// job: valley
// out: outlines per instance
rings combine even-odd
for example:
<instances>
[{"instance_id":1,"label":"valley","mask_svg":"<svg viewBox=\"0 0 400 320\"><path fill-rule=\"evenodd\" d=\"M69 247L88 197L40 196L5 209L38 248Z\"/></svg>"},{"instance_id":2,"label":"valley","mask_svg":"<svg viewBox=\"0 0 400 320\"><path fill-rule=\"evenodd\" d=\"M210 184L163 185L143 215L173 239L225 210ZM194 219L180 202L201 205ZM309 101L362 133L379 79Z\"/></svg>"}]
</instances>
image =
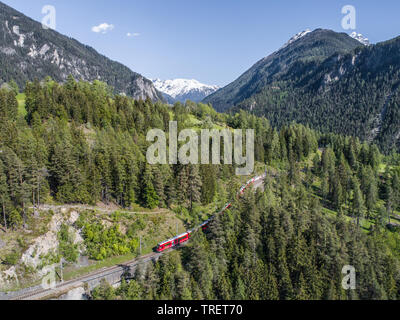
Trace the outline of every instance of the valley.
<instances>
[{"instance_id":1,"label":"valley","mask_svg":"<svg viewBox=\"0 0 400 320\"><path fill-rule=\"evenodd\" d=\"M376 42L391 33L346 29L310 29L305 25L292 37L281 36L298 29L300 25L268 26L269 19L257 17L267 5L261 2L251 8L240 3L211 12L200 4L176 18L180 8L166 11L163 4L136 3L142 10L120 10L118 5L90 8L94 20L78 18L86 11L76 10L76 25L69 31L94 47L43 25L0 1L0 300L106 300L151 301L155 307L159 301L239 301L400 300L400 37ZM145 70L149 78L93 49L100 48L137 70ZM71 6L65 5L58 14L62 31L71 22L64 19ZM241 76L221 88L220 84L240 69ZM248 62L271 52L248 69ZM351 11L344 19L352 19L353 6L343 7ZM193 74L199 81L180 77ZM23 9L27 15L35 5ZM225 24L230 15L237 17Z\"/></svg>"}]
</instances>

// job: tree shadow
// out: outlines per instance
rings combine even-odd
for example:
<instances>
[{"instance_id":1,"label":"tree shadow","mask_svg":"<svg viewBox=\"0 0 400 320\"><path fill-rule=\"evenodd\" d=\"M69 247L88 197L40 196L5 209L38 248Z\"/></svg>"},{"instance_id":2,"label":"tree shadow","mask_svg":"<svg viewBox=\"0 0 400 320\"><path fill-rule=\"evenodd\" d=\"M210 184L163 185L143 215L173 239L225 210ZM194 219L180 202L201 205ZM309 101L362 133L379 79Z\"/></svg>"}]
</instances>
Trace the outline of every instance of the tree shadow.
<instances>
[{"instance_id":1,"label":"tree shadow","mask_svg":"<svg viewBox=\"0 0 400 320\"><path fill-rule=\"evenodd\" d=\"M131 271L131 267L126 265L117 265L123 269L123 272L121 276L121 281L125 280L129 280L133 278L133 275Z\"/></svg>"}]
</instances>

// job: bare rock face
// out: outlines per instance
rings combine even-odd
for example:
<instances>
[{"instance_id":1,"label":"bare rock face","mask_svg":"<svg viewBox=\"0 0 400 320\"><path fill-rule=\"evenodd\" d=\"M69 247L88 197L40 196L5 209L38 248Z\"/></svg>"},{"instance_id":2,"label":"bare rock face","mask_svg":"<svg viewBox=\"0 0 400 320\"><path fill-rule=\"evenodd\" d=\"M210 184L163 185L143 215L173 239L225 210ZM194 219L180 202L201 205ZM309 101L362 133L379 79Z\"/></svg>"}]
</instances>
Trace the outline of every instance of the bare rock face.
<instances>
[{"instance_id":1,"label":"bare rock face","mask_svg":"<svg viewBox=\"0 0 400 320\"><path fill-rule=\"evenodd\" d=\"M163 100L162 94L156 90L151 81L132 71L127 67L100 54L90 47L50 29L43 29L41 24L25 16L21 13L0 2L0 85L13 79L23 88L27 80L31 81L36 78L41 80L49 76L57 82L65 82L70 74L77 80L91 81L98 80L106 83L114 88L116 94L125 94L136 99L144 99L148 97L153 100Z\"/></svg>"},{"instance_id":2,"label":"bare rock face","mask_svg":"<svg viewBox=\"0 0 400 320\"><path fill-rule=\"evenodd\" d=\"M56 250L59 243L58 239L57 234L60 230L63 220L62 216L58 214L53 217L50 223L49 227L49 231L45 234L37 238L34 242L22 256L21 259L21 263L26 265L35 269L39 267L42 263L41 258ZM40 276L46 275L39 272Z\"/></svg>"},{"instance_id":3,"label":"bare rock face","mask_svg":"<svg viewBox=\"0 0 400 320\"><path fill-rule=\"evenodd\" d=\"M43 276L47 274L47 269L39 270L43 263L42 258L56 251L59 245L58 234L63 224L68 225L74 234L74 243L79 245L79 244L83 243L83 239L78 230L72 227L80 215L75 211L73 211L68 214L64 213L60 209L60 213L55 214L50 222L48 231L43 235L35 239L34 243L24 253L21 258L20 264L30 267L37 271L39 276Z\"/></svg>"},{"instance_id":4,"label":"bare rock face","mask_svg":"<svg viewBox=\"0 0 400 320\"><path fill-rule=\"evenodd\" d=\"M132 95L138 98L145 100L147 97L154 101L155 100L161 100L159 96L160 92L156 90L156 89L151 81L142 77L140 77L134 79L132 85L133 88L137 88L132 92Z\"/></svg>"},{"instance_id":5,"label":"bare rock face","mask_svg":"<svg viewBox=\"0 0 400 320\"><path fill-rule=\"evenodd\" d=\"M76 221L79 219L79 212L72 210L68 210L68 208L63 208L53 215L48 225L47 232L35 239L33 242L23 254L17 264L4 271L0 272L0 290L19 283L21 272L26 266L35 272L35 276L40 279L42 277L47 275L51 268L46 259L49 255L56 254L59 246L58 234L63 224L67 225L73 237L74 244L78 245L81 254L84 249L83 241L84 241L80 232L75 226ZM90 265L87 257L80 257L78 264L82 266ZM4 242L0 240L0 248L6 245Z\"/></svg>"},{"instance_id":6,"label":"bare rock face","mask_svg":"<svg viewBox=\"0 0 400 320\"><path fill-rule=\"evenodd\" d=\"M3 289L8 287L10 284L14 283L18 283L18 277L15 265L7 270L2 272L0 272L0 289L3 290Z\"/></svg>"}]
</instances>

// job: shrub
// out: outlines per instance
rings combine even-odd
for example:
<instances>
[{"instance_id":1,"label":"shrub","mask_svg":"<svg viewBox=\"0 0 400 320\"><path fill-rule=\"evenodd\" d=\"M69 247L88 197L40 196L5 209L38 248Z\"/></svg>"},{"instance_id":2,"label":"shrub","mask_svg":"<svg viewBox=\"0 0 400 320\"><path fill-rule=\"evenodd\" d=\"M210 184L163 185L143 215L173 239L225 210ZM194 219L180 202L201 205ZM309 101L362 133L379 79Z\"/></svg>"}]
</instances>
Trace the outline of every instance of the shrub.
<instances>
[{"instance_id":1,"label":"shrub","mask_svg":"<svg viewBox=\"0 0 400 320\"><path fill-rule=\"evenodd\" d=\"M20 257L20 255L19 253L14 251L14 252L11 253L5 256L4 263L7 265L16 265Z\"/></svg>"}]
</instances>

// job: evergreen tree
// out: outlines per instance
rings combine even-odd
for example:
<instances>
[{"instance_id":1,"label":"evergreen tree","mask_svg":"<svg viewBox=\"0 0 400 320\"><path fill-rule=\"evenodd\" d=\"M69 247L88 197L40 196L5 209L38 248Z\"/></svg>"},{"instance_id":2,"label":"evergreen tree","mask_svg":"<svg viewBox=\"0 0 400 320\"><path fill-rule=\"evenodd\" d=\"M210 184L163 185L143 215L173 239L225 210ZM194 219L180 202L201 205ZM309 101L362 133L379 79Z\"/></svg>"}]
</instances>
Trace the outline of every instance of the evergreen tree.
<instances>
[{"instance_id":1,"label":"evergreen tree","mask_svg":"<svg viewBox=\"0 0 400 320\"><path fill-rule=\"evenodd\" d=\"M7 232L7 217L6 219L7 214L6 210L9 200L9 191L7 183L7 178L5 173L4 166L3 162L0 160L0 197L1 207L3 215L3 220L5 229Z\"/></svg>"},{"instance_id":2,"label":"evergreen tree","mask_svg":"<svg viewBox=\"0 0 400 320\"><path fill-rule=\"evenodd\" d=\"M190 207L190 211L194 210L193 209L193 204L196 203L200 202L201 197L201 193L202 183L198 168L198 167L194 165L190 165L189 168L188 186L187 195L189 199Z\"/></svg>"},{"instance_id":3,"label":"evergreen tree","mask_svg":"<svg viewBox=\"0 0 400 320\"><path fill-rule=\"evenodd\" d=\"M152 169L150 165L145 164L144 173L143 171L142 180L142 189L143 187L142 197L144 204L147 208L153 209L157 207L159 203L159 199L153 185L153 178Z\"/></svg>"},{"instance_id":4,"label":"evergreen tree","mask_svg":"<svg viewBox=\"0 0 400 320\"><path fill-rule=\"evenodd\" d=\"M154 183L154 188L156 192L159 202L158 206L160 207L164 207L166 198L165 192L164 179L163 175L159 167L154 165L153 169Z\"/></svg>"},{"instance_id":5,"label":"evergreen tree","mask_svg":"<svg viewBox=\"0 0 400 320\"><path fill-rule=\"evenodd\" d=\"M202 203L206 205L212 202L214 198L216 191L216 184L215 169L213 165L202 165L200 168L200 173L202 181L201 198Z\"/></svg>"},{"instance_id":6,"label":"evergreen tree","mask_svg":"<svg viewBox=\"0 0 400 320\"><path fill-rule=\"evenodd\" d=\"M188 166L185 166L181 165L177 167L177 173L178 171L177 178L177 191L176 189L178 203L181 205L185 205L188 198L189 182L189 177Z\"/></svg>"},{"instance_id":7,"label":"evergreen tree","mask_svg":"<svg viewBox=\"0 0 400 320\"><path fill-rule=\"evenodd\" d=\"M360 224L360 218L364 217L364 209L365 211L364 201L362 193L360 189L360 184L357 178L355 176L353 179L353 199L352 210L353 216L357 218L357 226L361 225Z\"/></svg>"}]
</instances>

